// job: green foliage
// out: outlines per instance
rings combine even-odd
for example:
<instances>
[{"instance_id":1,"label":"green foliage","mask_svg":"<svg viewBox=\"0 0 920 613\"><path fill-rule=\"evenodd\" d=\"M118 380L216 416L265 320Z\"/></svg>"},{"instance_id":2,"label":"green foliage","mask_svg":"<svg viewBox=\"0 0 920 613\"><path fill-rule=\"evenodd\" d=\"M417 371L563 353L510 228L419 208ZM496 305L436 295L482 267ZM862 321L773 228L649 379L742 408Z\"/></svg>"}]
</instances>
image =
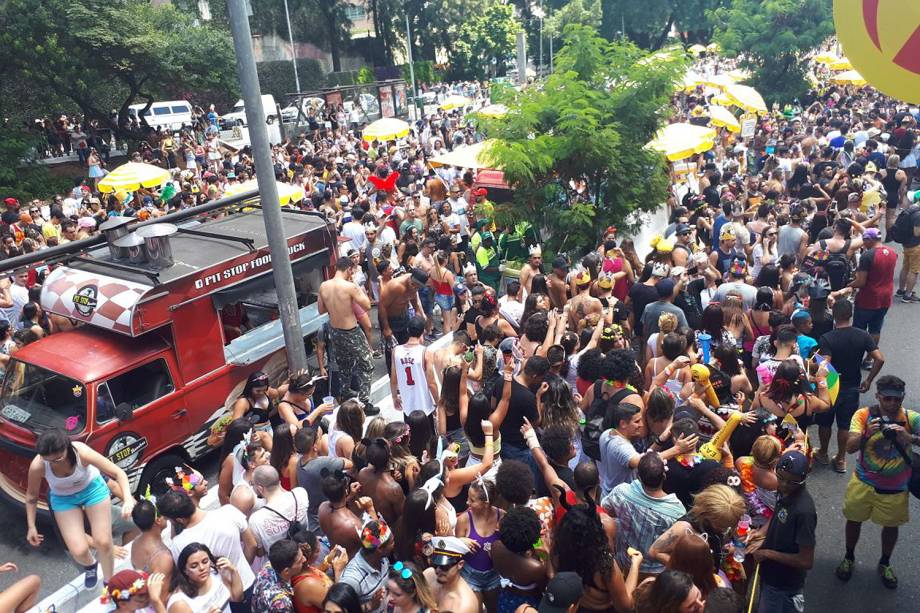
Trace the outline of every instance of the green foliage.
<instances>
[{"instance_id":1,"label":"green foliage","mask_svg":"<svg viewBox=\"0 0 920 613\"><path fill-rule=\"evenodd\" d=\"M723 52L728 56L740 55L743 64L754 72L751 84L758 88L768 102L777 101L784 102L807 93L808 85L804 77L804 55L833 33L832 0L771 0L765 3L758 0L733 0L731 4L712 13L717 23L715 36Z\"/></svg>"},{"instance_id":2,"label":"green foliage","mask_svg":"<svg viewBox=\"0 0 920 613\"><path fill-rule=\"evenodd\" d=\"M373 70L366 66L361 68L358 72L356 80L357 84L366 84L373 83L376 79Z\"/></svg>"},{"instance_id":3,"label":"green foliage","mask_svg":"<svg viewBox=\"0 0 920 613\"><path fill-rule=\"evenodd\" d=\"M495 2L487 7L482 13L468 16L460 29L459 38L454 44L451 56L451 69L450 78L465 78L482 79L488 75L503 74L506 61L513 57L516 43L516 35L521 26L514 16L514 9L511 5Z\"/></svg>"},{"instance_id":4,"label":"green foliage","mask_svg":"<svg viewBox=\"0 0 920 613\"><path fill-rule=\"evenodd\" d=\"M286 95L296 91L296 83L294 77L292 62L286 60L263 62L257 63L257 68L261 90L263 94L270 94L274 96L277 102L281 102L286 99ZM315 59L302 58L297 61L298 74L301 85L301 91L306 92L318 90L325 86L325 80L320 63Z\"/></svg>"},{"instance_id":5,"label":"green foliage","mask_svg":"<svg viewBox=\"0 0 920 613\"><path fill-rule=\"evenodd\" d=\"M437 83L441 81L441 74L436 70L433 61L423 60L425 61L417 61L413 63L413 68L416 81L419 84L425 84L429 85ZM402 66L402 77L407 83L411 83L411 76L408 63Z\"/></svg>"},{"instance_id":6,"label":"green foliage","mask_svg":"<svg viewBox=\"0 0 920 613\"><path fill-rule=\"evenodd\" d=\"M0 198L13 197L23 202L36 198L44 199L67 190L72 184L68 178L52 176L45 166L35 163L24 163L34 150L37 139L25 133L6 128L0 128Z\"/></svg>"},{"instance_id":7,"label":"green foliage","mask_svg":"<svg viewBox=\"0 0 920 613\"><path fill-rule=\"evenodd\" d=\"M558 37L564 32L566 25L576 24L599 28L602 20L601 0L568 0L561 8L545 18L544 23L544 35Z\"/></svg>"},{"instance_id":8,"label":"green foliage","mask_svg":"<svg viewBox=\"0 0 920 613\"><path fill-rule=\"evenodd\" d=\"M170 5L155 6L146 0L6 0L0 4L0 47L4 48L6 78L33 84L36 92L51 91L67 98L89 118L98 120L101 126L113 128L119 136L137 136L126 130L128 105L140 100L151 100L178 88L191 92L237 89L236 71L232 44L228 33L205 24L196 26L192 16ZM107 93L117 96L120 115L117 125L110 118L111 106L105 102ZM192 100L203 104L208 100Z\"/></svg>"},{"instance_id":9,"label":"green foliage","mask_svg":"<svg viewBox=\"0 0 920 613\"><path fill-rule=\"evenodd\" d=\"M655 50L665 45L672 26L676 28L684 43L708 42L712 34L713 22L711 11L730 3L732 0L644 0L640 2L629 0L601 0L602 8L602 20L601 33L610 40L617 38L625 26L625 36L641 47Z\"/></svg>"},{"instance_id":10,"label":"green foliage","mask_svg":"<svg viewBox=\"0 0 920 613\"><path fill-rule=\"evenodd\" d=\"M496 219L501 215L507 222L526 220L544 229L544 244L554 251L591 248L605 226L628 227L631 212L654 210L665 200L668 180L662 156L642 147L651 140L668 114L674 84L687 69L681 56L640 63L646 54L630 43L608 43L592 28L574 24L565 28L565 45L555 57L555 71L540 88L523 89L514 101L507 101L513 111L500 120L481 119L480 124L488 136L499 139L490 153L515 189L512 204L496 206Z\"/></svg>"}]
</instances>

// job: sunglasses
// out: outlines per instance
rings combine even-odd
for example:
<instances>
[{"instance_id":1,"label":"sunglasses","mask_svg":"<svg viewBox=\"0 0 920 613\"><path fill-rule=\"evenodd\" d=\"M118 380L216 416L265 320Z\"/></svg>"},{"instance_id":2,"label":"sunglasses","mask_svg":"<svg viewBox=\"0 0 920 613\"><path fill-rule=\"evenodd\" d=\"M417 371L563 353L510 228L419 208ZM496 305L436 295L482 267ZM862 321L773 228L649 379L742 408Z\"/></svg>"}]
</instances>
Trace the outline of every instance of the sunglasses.
<instances>
[{"instance_id":1,"label":"sunglasses","mask_svg":"<svg viewBox=\"0 0 920 613\"><path fill-rule=\"evenodd\" d=\"M392 567L393 570L399 573L400 577L407 580L413 576L413 572L410 568L406 567L402 561L397 561Z\"/></svg>"},{"instance_id":2,"label":"sunglasses","mask_svg":"<svg viewBox=\"0 0 920 613\"><path fill-rule=\"evenodd\" d=\"M457 565L458 561L437 565L431 565L437 571L439 570L443 572L447 572Z\"/></svg>"}]
</instances>

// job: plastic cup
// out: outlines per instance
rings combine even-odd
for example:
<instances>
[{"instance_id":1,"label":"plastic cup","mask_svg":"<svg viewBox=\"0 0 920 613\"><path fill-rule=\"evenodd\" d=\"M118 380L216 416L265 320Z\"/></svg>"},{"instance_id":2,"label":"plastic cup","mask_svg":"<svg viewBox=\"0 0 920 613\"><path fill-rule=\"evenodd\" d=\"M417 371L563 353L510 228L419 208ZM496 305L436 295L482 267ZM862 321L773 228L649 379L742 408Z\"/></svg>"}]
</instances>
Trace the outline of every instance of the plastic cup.
<instances>
[{"instance_id":1,"label":"plastic cup","mask_svg":"<svg viewBox=\"0 0 920 613\"><path fill-rule=\"evenodd\" d=\"M325 404L329 404L334 406L335 402L335 397L331 396L324 396L322 399L322 403Z\"/></svg>"}]
</instances>

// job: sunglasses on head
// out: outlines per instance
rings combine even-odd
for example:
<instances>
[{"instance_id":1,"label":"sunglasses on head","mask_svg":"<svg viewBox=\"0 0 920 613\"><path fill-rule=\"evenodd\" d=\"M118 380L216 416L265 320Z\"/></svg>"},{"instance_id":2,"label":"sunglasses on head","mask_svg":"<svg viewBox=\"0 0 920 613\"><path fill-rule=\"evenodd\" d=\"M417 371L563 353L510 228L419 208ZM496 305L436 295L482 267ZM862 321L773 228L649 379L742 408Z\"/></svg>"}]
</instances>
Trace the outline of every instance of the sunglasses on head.
<instances>
[{"instance_id":1,"label":"sunglasses on head","mask_svg":"<svg viewBox=\"0 0 920 613\"><path fill-rule=\"evenodd\" d=\"M402 579L409 579L413 576L413 572L410 568L406 567L402 561L398 561L391 567L394 571L398 572Z\"/></svg>"}]
</instances>

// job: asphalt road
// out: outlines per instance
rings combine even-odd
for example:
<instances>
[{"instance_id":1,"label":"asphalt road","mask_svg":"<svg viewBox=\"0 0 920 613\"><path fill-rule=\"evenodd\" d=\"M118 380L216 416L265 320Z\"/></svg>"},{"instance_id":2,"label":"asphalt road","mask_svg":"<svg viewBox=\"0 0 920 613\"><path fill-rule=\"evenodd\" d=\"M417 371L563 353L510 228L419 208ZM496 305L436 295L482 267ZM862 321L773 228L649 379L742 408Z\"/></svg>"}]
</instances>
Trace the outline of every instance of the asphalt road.
<instances>
[{"instance_id":1,"label":"asphalt road","mask_svg":"<svg viewBox=\"0 0 920 613\"><path fill-rule=\"evenodd\" d=\"M880 529L870 524L864 526L860 543L856 553L857 569L849 583L843 585L832 573L844 554L842 500L848 476L840 475L823 466L817 466L807 480L819 512L818 539L815 567L809 574L806 589L807 609L814 611L854 610L862 613L917 610L920 606L920 573L913 573L912 554L920 549L920 501L914 498L910 501L912 522L903 528L892 562L899 576L900 587L893 591L884 589L875 571L880 551ZM0 575L0 590L25 573L38 573L43 579L42 598L78 575L79 570L55 540L49 526L39 527L46 536L45 543L37 550L26 543L24 513L0 502L0 562L13 561L19 565L20 573ZM914 343L920 343L920 304L908 305L896 301L888 314L880 346L887 359L882 373L896 374L908 382L908 393L904 406L920 408L920 369ZM215 483L216 458L212 455L200 467L211 482ZM817 442L817 431L812 428L812 441ZM851 472L854 460L851 455L848 462ZM863 399L866 404L872 399L867 394Z\"/></svg>"}]
</instances>

